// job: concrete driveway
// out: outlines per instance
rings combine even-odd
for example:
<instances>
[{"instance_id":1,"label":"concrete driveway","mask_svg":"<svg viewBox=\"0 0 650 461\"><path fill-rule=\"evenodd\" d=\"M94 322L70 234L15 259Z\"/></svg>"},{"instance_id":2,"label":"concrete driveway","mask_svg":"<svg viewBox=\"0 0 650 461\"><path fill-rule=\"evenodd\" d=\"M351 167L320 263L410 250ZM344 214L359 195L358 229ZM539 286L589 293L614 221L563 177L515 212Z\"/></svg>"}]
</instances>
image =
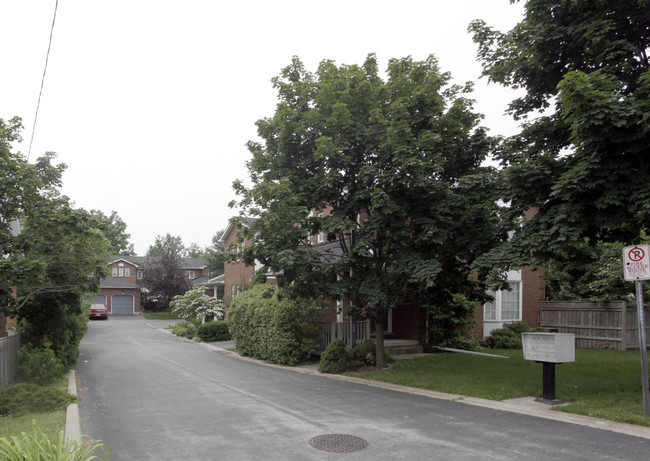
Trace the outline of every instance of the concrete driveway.
<instances>
[{"instance_id":1,"label":"concrete driveway","mask_svg":"<svg viewBox=\"0 0 650 461\"><path fill-rule=\"evenodd\" d=\"M83 435L106 442L113 461L128 460L422 460L550 459L591 460L600 459L647 460L650 452L650 440L608 431L403 392L262 365L235 357L230 353L183 340L159 329L161 325L138 316L114 317L106 322L91 322L88 333L81 343L81 357L77 370Z\"/></svg>"}]
</instances>

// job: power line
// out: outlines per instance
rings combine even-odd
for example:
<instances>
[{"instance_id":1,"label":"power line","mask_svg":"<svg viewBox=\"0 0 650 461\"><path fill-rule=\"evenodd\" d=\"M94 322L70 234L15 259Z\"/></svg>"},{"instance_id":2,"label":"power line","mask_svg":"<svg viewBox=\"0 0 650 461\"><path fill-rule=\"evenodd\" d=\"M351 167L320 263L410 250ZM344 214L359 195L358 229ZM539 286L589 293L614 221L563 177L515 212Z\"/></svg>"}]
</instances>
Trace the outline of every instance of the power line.
<instances>
[{"instance_id":1,"label":"power line","mask_svg":"<svg viewBox=\"0 0 650 461\"><path fill-rule=\"evenodd\" d=\"M29 161L37 120L40 104L44 83L46 73L48 64L53 34L54 27L58 8L58 0L56 0L53 18L50 34L44 69L42 77L38 100L33 125L29 147L27 158L27 161Z\"/></svg>"}]
</instances>

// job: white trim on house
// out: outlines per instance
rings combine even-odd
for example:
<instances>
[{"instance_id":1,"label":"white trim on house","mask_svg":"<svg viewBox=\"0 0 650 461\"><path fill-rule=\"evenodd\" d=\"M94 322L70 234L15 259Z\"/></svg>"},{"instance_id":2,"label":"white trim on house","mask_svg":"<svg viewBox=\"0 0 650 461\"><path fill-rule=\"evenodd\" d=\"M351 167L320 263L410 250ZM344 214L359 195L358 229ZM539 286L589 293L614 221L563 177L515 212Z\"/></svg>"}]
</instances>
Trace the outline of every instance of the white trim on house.
<instances>
[{"instance_id":1,"label":"white trim on house","mask_svg":"<svg viewBox=\"0 0 650 461\"><path fill-rule=\"evenodd\" d=\"M522 312L523 290L521 271L511 271L506 274L508 282L512 288L512 291L502 290L495 292L489 292L495 298L493 302L487 303L483 306L483 337L489 336L492 330L503 327L507 323L509 323L522 320Z\"/></svg>"}]
</instances>

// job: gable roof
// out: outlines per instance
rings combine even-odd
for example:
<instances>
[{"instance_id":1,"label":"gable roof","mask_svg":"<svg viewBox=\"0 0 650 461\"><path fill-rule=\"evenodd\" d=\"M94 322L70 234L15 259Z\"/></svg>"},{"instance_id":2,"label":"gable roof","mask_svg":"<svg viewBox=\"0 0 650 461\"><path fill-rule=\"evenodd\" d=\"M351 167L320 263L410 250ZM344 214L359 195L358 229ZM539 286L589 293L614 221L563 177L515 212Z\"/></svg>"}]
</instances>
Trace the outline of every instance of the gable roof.
<instances>
[{"instance_id":1,"label":"gable roof","mask_svg":"<svg viewBox=\"0 0 650 461\"><path fill-rule=\"evenodd\" d=\"M113 256L108 264L113 264L122 261L133 265L137 267L141 267L145 265L150 258L146 256L135 256L124 255L120 256ZM185 270L191 270L204 269L207 267L207 263L201 258L181 258L181 268Z\"/></svg>"},{"instance_id":2,"label":"gable roof","mask_svg":"<svg viewBox=\"0 0 650 461\"><path fill-rule=\"evenodd\" d=\"M240 228L240 226L229 221L227 226L220 238L220 242L225 242L225 238L234 230ZM242 226L249 228L257 221L257 218L246 217L240 218L238 217L241 221Z\"/></svg>"}]
</instances>

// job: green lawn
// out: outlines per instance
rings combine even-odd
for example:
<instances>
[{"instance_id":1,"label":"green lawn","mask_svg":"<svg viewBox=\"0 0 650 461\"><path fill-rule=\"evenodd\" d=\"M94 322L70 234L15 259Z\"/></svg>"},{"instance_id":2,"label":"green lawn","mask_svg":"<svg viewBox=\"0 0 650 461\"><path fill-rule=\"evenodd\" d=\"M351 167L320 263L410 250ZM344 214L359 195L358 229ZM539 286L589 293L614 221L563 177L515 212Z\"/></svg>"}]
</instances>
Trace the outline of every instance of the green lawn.
<instances>
[{"instance_id":1,"label":"green lawn","mask_svg":"<svg viewBox=\"0 0 650 461\"><path fill-rule=\"evenodd\" d=\"M30 414L16 417L10 416L0 417L0 437L4 437L14 435L19 435L21 432L32 433L32 421L35 421L37 426L41 429L41 431L50 437L54 437L61 431L65 430L66 410L58 410L53 412ZM50 385L67 392L68 382L68 377L67 375Z\"/></svg>"},{"instance_id":2,"label":"green lawn","mask_svg":"<svg viewBox=\"0 0 650 461\"><path fill-rule=\"evenodd\" d=\"M494 358L456 353L439 353L397 364L387 371L373 371L350 374L359 377L432 390L496 400L502 400L527 396L542 397L542 364L524 360L522 350L497 350L494 354L505 355L510 359ZM643 410L640 355L638 351L587 350L576 349L576 362L556 365L556 397L565 401L570 405L555 408L556 410L597 417L615 421L650 426L650 417L644 417Z\"/></svg>"},{"instance_id":3,"label":"green lawn","mask_svg":"<svg viewBox=\"0 0 650 461\"><path fill-rule=\"evenodd\" d=\"M146 312L143 314L146 320L162 320L177 319L179 318L177 314L176 313L160 312Z\"/></svg>"}]
</instances>

